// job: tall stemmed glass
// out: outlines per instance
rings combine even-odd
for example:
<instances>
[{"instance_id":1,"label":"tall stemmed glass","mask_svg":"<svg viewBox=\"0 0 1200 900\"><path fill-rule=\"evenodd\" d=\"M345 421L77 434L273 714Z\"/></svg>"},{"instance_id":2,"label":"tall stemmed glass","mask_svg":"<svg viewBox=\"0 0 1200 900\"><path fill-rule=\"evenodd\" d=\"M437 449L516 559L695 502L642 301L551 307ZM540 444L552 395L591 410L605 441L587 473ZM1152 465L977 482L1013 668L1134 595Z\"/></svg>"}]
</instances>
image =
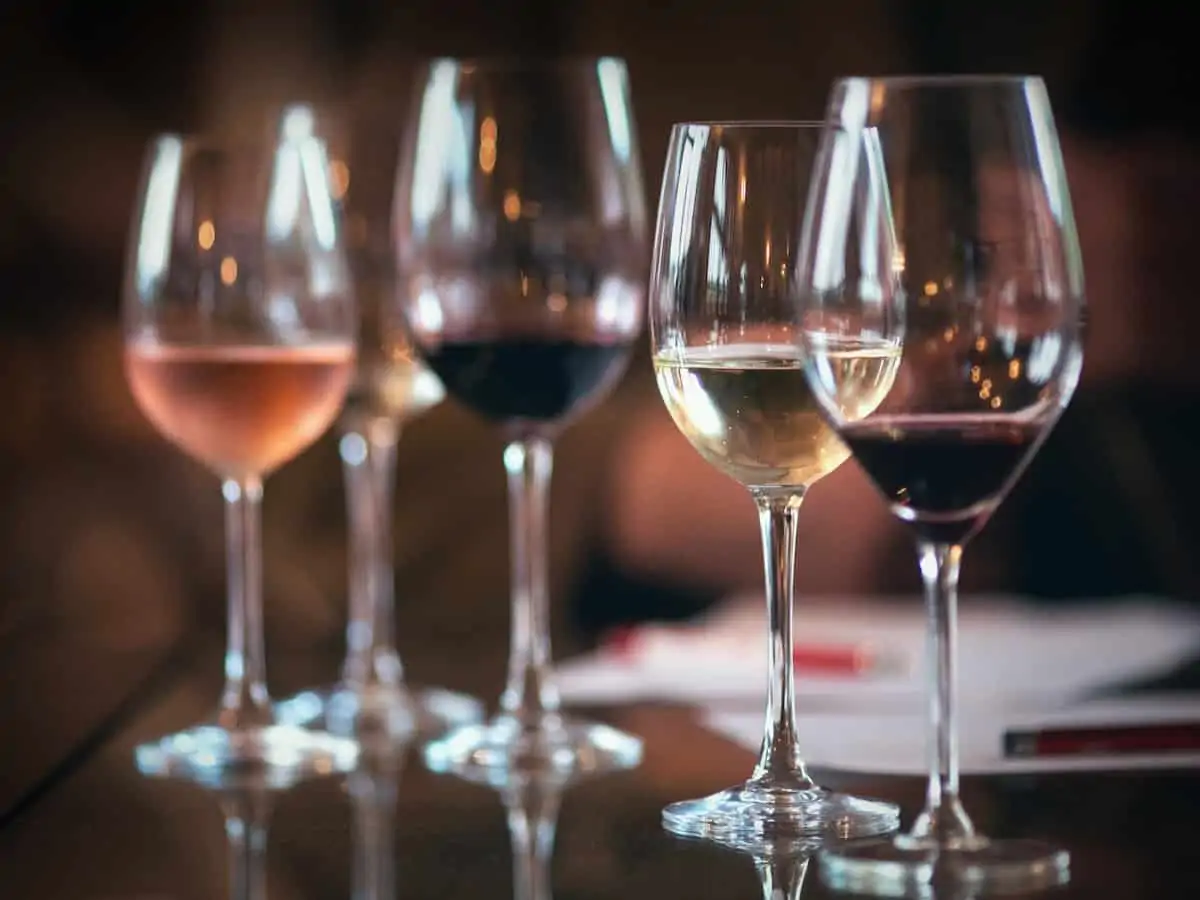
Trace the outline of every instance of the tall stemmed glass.
<instances>
[{"instance_id":1,"label":"tall stemmed glass","mask_svg":"<svg viewBox=\"0 0 1200 900\"><path fill-rule=\"evenodd\" d=\"M232 140L160 136L150 147L140 203L134 221L124 300L126 370L132 393L147 418L174 444L219 476L225 501L228 548L228 643L225 658L225 686L215 720L137 748L138 765L147 772L254 771L275 768L323 773L352 767L358 755L355 742L276 721L265 683L262 602L260 512L263 478L316 440L337 417L354 369L356 314L339 217L330 188L325 148L314 132L314 117L307 107L292 107L285 112L276 138L248 144Z\"/></svg>"},{"instance_id":2,"label":"tall stemmed glass","mask_svg":"<svg viewBox=\"0 0 1200 900\"><path fill-rule=\"evenodd\" d=\"M640 759L641 741L605 726L564 719L551 671L546 546L553 441L566 426L607 392L623 371L643 319L645 250L644 200L626 69L621 60L607 59L506 62L437 60L424 75L403 145L396 195L396 235L405 315L417 349L454 398L498 425L507 443L502 457L509 479L512 582L512 628L509 673L499 715L487 724L459 729L427 747L426 762L437 770L475 767L528 770L632 765Z\"/></svg>"},{"instance_id":3,"label":"tall stemmed glass","mask_svg":"<svg viewBox=\"0 0 1200 900\"><path fill-rule=\"evenodd\" d=\"M818 787L808 774L798 746L792 656L793 578L798 513L807 489L846 460L849 452L821 417L804 376L789 277L820 127L810 123L695 123L673 128L661 196L651 281L651 336L659 390L675 424L709 463L747 488L759 510L765 561L769 670L765 733L757 766L747 782L706 798L672 804L663 811L664 825L675 834L712 837L734 845L812 835L841 838L889 832L898 826L898 809L892 804L831 793ZM889 389L899 357L898 344L850 339L837 345L837 373L848 397L862 409L872 409Z\"/></svg>"},{"instance_id":4,"label":"tall stemmed glass","mask_svg":"<svg viewBox=\"0 0 1200 900\"><path fill-rule=\"evenodd\" d=\"M476 699L446 689L408 685L394 636L395 581L392 540L397 446L404 424L443 400L442 383L421 363L408 342L396 298L396 263L390 223L398 147L398 126L390 126L383 116L347 113L329 129L331 186L344 211L346 252L358 304L360 323L357 367L339 424L349 532L349 595L345 656L339 681L332 686L304 691L278 704L280 720L306 724L318 723L333 733L402 738L412 733L430 735L443 732L450 726L481 720L483 707Z\"/></svg>"},{"instance_id":5,"label":"tall stemmed glass","mask_svg":"<svg viewBox=\"0 0 1200 900\"><path fill-rule=\"evenodd\" d=\"M901 893L939 879L994 888L1023 887L1066 877L1067 853L1033 841L992 841L978 834L959 801L955 693L956 589L963 547L985 524L1055 423L1075 389L1081 369L1082 265L1055 126L1044 85L1032 77L848 79L835 85L809 203L795 286L809 363L805 373L825 415L916 539L928 610L929 780L926 807L907 836L829 850L821 870L836 885L875 892ZM847 340L903 342L901 366L883 402L865 406L849 393L837 347Z\"/></svg>"}]
</instances>

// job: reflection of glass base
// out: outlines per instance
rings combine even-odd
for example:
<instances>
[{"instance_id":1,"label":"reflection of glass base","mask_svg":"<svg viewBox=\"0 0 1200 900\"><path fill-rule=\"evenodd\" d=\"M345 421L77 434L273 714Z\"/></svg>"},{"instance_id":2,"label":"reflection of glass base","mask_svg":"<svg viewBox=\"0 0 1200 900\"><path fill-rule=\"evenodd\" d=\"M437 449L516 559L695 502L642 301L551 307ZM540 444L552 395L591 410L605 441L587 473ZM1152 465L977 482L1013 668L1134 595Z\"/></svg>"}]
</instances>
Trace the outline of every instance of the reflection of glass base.
<instances>
[{"instance_id":1,"label":"reflection of glass base","mask_svg":"<svg viewBox=\"0 0 1200 900\"><path fill-rule=\"evenodd\" d=\"M828 849L821 854L822 880L832 888L853 893L895 897L937 897L964 898L1010 894L1041 890L1064 884L1069 880L1069 856L1066 851L1032 840L991 840L979 837L952 845L941 846L934 840L899 836L888 840L860 841Z\"/></svg>"},{"instance_id":2,"label":"reflection of glass base","mask_svg":"<svg viewBox=\"0 0 1200 900\"><path fill-rule=\"evenodd\" d=\"M555 717L547 719L538 727L524 727L510 716L502 715L485 724L459 728L425 748L425 763L432 771L457 773L471 779L503 784L509 780L509 773L567 772L594 773L635 767L641 761L642 743L640 739L603 724L583 722L563 721Z\"/></svg>"},{"instance_id":3,"label":"reflection of glass base","mask_svg":"<svg viewBox=\"0 0 1200 900\"><path fill-rule=\"evenodd\" d=\"M359 689L340 684L329 688L305 691L278 703L275 710L279 721L295 725L323 727L332 734L365 738L377 737L384 740L401 741L418 736L436 736L455 726L477 723L483 718L484 708L476 698L443 689L397 687L378 685L365 689Z\"/></svg>"},{"instance_id":4,"label":"reflection of glass base","mask_svg":"<svg viewBox=\"0 0 1200 900\"><path fill-rule=\"evenodd\" d=\"M360 749L355 741L291 725L275 725L229 731L216 725L201 725L140 746L135 751L136 765L143 774L189 778L204 782L217 782L233 778L250 779L285 780L347 772L357 764Z\"/></svg>"},{"instance_id":5,"label":"reflection of glass base","mask_svg":"<svg viewBox=\"0 0 1200 900\"><path fill-rule=\"evenodd\" d=\"M681 836L708 838L731 847L753 850L758 846L808 837L837 840L891 833L899 827L899 810L894 804L833 793L820 788L773 787L749 782L704 798L670 804L663 810L663 825L668 831Z\"/></svg>"}]
</instances>

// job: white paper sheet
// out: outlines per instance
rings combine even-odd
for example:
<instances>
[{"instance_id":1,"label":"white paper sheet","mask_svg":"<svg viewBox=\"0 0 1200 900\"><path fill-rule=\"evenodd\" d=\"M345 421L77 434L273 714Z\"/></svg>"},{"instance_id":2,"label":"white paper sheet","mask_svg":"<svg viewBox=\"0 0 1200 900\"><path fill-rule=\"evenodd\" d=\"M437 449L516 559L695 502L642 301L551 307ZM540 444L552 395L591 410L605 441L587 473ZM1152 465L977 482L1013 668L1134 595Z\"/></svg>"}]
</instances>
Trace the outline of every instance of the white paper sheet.
<instances>
[{"instance_id":1,"label":"white paper sheet","mask_svg":"<svg viewBox=\"0 0 1200 900\"><path fill-rule=\"evenodd\" d=\"M1028 759L1006 759L1003 755L1003 735L1007 730L1200 721L1200 698L1164 696L1090 702L1053 712L1004 716L963 714L960 725L960 766L963 774L980 774L1161 768L1194 768L1200 766L1200 753L1128 754L1087 757L1047 757ZM799 730L802 752L810 765L840 770L884 774L923 775L927 772L924 718L914 714L809 713L800 715ZM709 711L703 715L706 726L750 750L758 751L764 728L763 712L747 710Z\"/></svg>"},{"instance_id":2,"label":"white paper sheet","mask_svg":"<svg viewBox=\"0 0 1200 900\"><path fill-rule=\"evenodd\" d=\"M1200 652L1200 613L1147 598L1050 610L1004 597L964 597L959 614L959 685L963 706L1013 711L1053 709L1105 685L1154 675ZM694 640L658 641L651 657L633 662L607 651L567 661L559 667L559 687L568 702L579 703L658 699L720 708L763 697L766 679L766 626L760 600L752 603L742 599L730 602L694 625L706 638L702 647ZM885 602L858 599L806 601L797 610L795 631L798 643L868 645L906 662L902 672L866 677L798 676L797 693L803 711L815 713L854 709L914 713L923 708L924 617L921 602L914 597Z\"/></svg>"}]
</instances>

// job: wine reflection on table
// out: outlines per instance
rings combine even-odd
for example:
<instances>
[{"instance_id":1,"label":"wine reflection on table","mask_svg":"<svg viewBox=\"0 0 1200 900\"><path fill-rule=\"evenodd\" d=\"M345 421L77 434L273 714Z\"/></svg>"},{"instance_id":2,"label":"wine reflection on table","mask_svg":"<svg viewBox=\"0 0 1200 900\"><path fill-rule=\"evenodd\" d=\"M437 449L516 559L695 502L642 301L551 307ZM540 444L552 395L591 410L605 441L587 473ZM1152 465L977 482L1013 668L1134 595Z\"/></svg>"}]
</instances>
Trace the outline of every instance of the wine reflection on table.
<instances>
[{"instance_id":1,"label":"wine reflection on table","mask_svg":"<svg viewBox=\"0 0 1200 900\"><path fill-rule=\"evenodd\" d=\"M760 886L763 900L799 900L803 895L807 878L814 865L813 861L828 844L820 838L766 839L758 843L716 838L679 837L683 842L712 844L752 860ZM915 886L910 893L896 895L920 900L975 900L982 895L976 886L966 885L953 878L944 879L934 876L926 882ZM825 885L837 889L846 887L821 878Z\"/></svg>"},{"instance_id":2,"label":"wine reflection on table","mask_svg":"<svg viewBox=\"0 0 1200 900\"><path fill-rule=\"evenodd\" d=\"M346 785L352 807L353 831L351 900L392 900L396 897L395 846L395 812L400 779L409 748L407 744L380 743L366 749L358 768L347 777Z\"/></svg>"},{"instance_id":3,"label":"wine reflection on table","mask_svg":"<svg viewBox=\"0 0 1200 900\"><path fill-rule=\"evenodd\" d=\"M605 777L601 774L581 770L546 769L504 773L496 770L475 769L460 775L467 780L491 787L498 792L505 807L512 854L514 900L552 900L552 862L558 819L562 797L567 791L583 782Z\"/></svg>"},{"instance_id":4,"label":"wine reflection on table","mask_svg":"<svg viewBox=\"0 0 1200 900\"><path fill-rule=\"evenodd\" d=\"M247 775L211 770L191 772L180 777L154 767L138 765L142 775L146 778L188 782L213 795L222 812L226 839L229 900L267 900L267 852L269 825L275 798L308 778L297 769L270 768Z\"/></svg>"},{"instance_id":5,"label":"wine reflection on table","mask_svg":"<svg viewBox=\"0 0 1200 900\"><path fill-rule=\"evenodd\" d=\"M357 768L341 777L352 808L352 853L350 897L354 900L392 900L397 895L394 846L396 805L400 779L410 747L406 743L380 739L363 747ZM146 778L186 781L213 795L223 813L226 842L229 900L265 900L267 896L267 853L269 828L275 800L302 782L315 780L296 770L272 769L248 776L207 771L176 778L146 766L141 771Z\"/></svg>"}]
</instances>

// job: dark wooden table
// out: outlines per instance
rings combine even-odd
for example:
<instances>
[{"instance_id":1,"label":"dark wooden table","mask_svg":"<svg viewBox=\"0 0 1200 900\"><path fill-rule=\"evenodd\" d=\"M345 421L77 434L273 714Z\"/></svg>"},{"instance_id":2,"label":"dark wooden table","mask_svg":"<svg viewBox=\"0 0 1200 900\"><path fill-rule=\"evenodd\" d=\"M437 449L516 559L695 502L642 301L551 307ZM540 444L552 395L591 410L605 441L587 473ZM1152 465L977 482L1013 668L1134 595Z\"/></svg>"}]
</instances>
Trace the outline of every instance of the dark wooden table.
<instances>
[{"instance_id":1,"label":"dark wooden table","mask_svg":"<svg viewBox=\"0 0 1200 900\"><path fill-rule=\"evenodd\" d=\"M79 654L31 680L5 665L5 689L27 698L23 705L5 702L3 710L36 710L60 721L31 746L19 715L5 711L0 786L0 894L42 900L104 898L361 898L470 897L563 898L744 897L760 895L766 875L776 879L773 897L794 884L804 868L790 861L767 867L740 853L665 835L658 820L663 803L724 787L745 775L752 761L745 751L700 728L686 708L644 705L593 711L646 738L646 759L638 770L569 785L565 792L534 788L505 797L490 788L423 771L414 747L390 770L385 766L347 778L309 782L273 796L213 792L188 783L146 779L134 770L131 751L138 741L205 717L215 701L220 662L215 647L170 658L109 652L105 659ZM1073 852L1073 882L1052 896L1099 900L1200 898L1200 773L1181 771L968 779L965 797L979 825L995 836L1036 836L1062 842ZM823 771L822 779L833 786L896 799L910 820L921 802L922 786L916 779L849 776ZM274 682L284 690L320 680L335 659L272 660ZM805 898L827 896L813 862L802 885Z\"/></svg>"}]
</instances>

